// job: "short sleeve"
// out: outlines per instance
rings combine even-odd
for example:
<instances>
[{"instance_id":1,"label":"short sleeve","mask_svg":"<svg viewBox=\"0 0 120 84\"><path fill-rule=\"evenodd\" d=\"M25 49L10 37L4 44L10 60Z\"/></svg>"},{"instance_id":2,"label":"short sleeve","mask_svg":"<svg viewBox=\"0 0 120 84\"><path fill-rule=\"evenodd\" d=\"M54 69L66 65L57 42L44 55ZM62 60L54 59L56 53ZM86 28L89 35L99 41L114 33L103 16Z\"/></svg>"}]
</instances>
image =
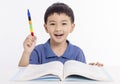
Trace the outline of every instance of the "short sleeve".
<instances>
[{"instance_id":1,"label":"short sleeve","mask_svg":"<svg viewBox=\"0 0 120 84\"><path fill-rule=\"evenodd\" d=\"M82 50L80 49L79 49L77 57L77 61L84 62L82 63L86 63L86 59L84 54Z\"/></svg>"},{"instance_id":2,"label":"short sleeve","mask_svg":"<svg viewBox=\"0 0 120 84\"><path fill-rule=\"evenodd\" d=\"M37 51L34 49L31 54L30 56L29 63L32 64L39 64L39 59Z\"/></svg>"}]
</instances>

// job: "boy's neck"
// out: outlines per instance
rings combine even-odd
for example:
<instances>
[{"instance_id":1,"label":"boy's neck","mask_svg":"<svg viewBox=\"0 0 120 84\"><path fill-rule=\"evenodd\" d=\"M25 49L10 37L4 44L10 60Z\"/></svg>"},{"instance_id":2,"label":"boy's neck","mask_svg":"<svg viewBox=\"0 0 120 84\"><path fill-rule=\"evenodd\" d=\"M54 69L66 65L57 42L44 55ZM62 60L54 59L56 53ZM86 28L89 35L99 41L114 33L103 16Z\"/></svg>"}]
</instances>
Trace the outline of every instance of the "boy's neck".
<instances>
[{"instance_id":1,"label":"boy's neck","mask_svg":"<svg viewBox=\"0 0 120 84\"><path fill-rule=\"evenodd\" d=\"M63 47L67 46L67 41L65 41L61 43L56 43L50 40L50 43L51 47Z\"/></svg>"},{"instance_id":2,"label":"boy's neck","mask_svg":"<svg viewBox=\"0 0 120 84\"><path fill-rule=\"evenodd\" d=\"M50 41L51 48L56 55L60 57L61 56L62 56L67 48L68 45L66 41L61 43L57 43Z\"/></svg>"}]
</instances>

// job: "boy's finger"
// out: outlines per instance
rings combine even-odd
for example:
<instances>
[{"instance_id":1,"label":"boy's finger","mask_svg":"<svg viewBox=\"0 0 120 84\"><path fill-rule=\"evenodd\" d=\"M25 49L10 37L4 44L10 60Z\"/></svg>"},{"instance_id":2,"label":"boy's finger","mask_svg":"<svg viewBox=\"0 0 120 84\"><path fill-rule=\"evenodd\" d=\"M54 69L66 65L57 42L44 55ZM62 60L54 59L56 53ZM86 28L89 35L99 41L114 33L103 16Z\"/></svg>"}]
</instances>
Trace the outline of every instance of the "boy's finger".
<instances>
[{"instance_id":1,"label":"boy's finger","mask_svg":"<svg viewBox=\"0 0 120 84\"><path fill-rule=\"evenodd\" d=\"M89 65L95 65L95 63L89 63Z\"/></svg>"}]
</instances>

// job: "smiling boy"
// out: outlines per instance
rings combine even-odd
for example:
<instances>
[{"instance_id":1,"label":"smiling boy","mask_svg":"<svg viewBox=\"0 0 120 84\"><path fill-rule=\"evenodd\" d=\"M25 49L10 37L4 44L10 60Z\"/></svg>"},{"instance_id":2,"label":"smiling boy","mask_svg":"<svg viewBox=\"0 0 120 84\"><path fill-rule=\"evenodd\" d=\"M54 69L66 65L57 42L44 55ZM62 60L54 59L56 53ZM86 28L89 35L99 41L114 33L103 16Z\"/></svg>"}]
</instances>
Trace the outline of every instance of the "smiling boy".
<instances>
[{"instance_id":1,"label":"smiling boy","mask_svg":"<svg viewBox=\"0 0 120 84\"><path fill-rule=\"evenodd\" d=\"M44 18L44 27L46 31L50 36L50 37L46 43L35 46L36 42L36 36L34 36L28 35L25 40L23 44L24 48L24 49L21 60L20 59L19 66L26 66L30 64L41 64L46 63L52 61L62 61L60 62L64 63L68 60L74 60L79 61L85 63L86 63L86 60L83 52L82 49L77 46L72 44L67 40L67 36L73 31L75 27L74 20L74 15L72 9L67 5L63 3L55 3L48 7L48 8L45 13Z\"/></svg>"}]
</instances>

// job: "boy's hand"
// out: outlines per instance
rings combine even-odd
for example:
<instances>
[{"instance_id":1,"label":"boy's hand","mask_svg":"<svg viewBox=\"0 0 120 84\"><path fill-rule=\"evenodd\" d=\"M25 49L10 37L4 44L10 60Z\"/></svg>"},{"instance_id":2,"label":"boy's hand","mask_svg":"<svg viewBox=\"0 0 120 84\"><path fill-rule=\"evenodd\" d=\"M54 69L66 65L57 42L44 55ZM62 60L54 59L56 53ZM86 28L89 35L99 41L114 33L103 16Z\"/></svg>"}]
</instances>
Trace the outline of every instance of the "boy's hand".
<instances>
[{"instance_id":1,"label":"boy's hand","mask_svg":"<svg viewBox=\"0 0 120 84\"><path fill-rule=\"evenodd\" d=\"M30 52L31 53L34 48L36 44L36 36L28 35L25 40L23 44L24 50L26 52Z\"/></svg>"},{"instance_id":2,"label":"boy's hand","mask_svg":"<svg viewBox=\"0 0 120 84\"><path fill-rule=\"evenodd\" d=\"M98 62L94 63L89 63L89 65L101 67L103 67L103 64L102 64Z\"/></svg>"}]
</instances>

